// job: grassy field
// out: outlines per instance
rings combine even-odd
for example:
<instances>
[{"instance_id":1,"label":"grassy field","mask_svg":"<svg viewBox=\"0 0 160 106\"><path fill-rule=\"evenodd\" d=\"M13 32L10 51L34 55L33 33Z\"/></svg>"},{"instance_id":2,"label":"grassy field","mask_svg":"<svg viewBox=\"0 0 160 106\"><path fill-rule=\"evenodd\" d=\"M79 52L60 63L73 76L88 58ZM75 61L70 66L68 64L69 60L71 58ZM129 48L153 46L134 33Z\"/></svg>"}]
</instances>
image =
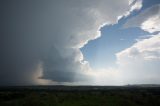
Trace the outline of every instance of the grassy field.
<instances>
[{"instance_id":1,"label":"grassy field","mask_svg":"<svg viewBox=\"0 0 160 106\"><path fill-rule=\"evenodd\" d=\"M160 89L158 88L146 88L142 87L144 88L131 88L119 89L121 88L102 90L76 90L71 90L67 91L63 90L42 90L44 89L38 90L1 90L0 93L0 106L160 106Z\"/></svg>"}]
</instances>

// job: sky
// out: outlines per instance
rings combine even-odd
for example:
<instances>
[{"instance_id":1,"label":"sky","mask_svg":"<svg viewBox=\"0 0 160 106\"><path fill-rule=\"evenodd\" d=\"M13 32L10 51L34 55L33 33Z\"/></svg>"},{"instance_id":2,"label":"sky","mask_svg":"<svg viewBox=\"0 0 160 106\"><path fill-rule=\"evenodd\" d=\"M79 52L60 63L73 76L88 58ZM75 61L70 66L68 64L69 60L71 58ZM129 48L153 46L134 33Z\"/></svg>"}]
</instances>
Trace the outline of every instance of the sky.
<instances>
[{"instance_id":1,"label":"sky","mask_svg":"<svg viewBox=\"0 0 160 106\"><path fill-rule=\"evenodd\" d=\"M6 0L0 2L1 11L2 17L0 18L1 22L0 57L0 85L58 85L56 84L65 85L115 85L138 84L160 84L159 72L160 64L160 0L123 0L119 1L115 0L47 0L28 0L24 1L20 0Z\"/></svg>"}]
</instances>

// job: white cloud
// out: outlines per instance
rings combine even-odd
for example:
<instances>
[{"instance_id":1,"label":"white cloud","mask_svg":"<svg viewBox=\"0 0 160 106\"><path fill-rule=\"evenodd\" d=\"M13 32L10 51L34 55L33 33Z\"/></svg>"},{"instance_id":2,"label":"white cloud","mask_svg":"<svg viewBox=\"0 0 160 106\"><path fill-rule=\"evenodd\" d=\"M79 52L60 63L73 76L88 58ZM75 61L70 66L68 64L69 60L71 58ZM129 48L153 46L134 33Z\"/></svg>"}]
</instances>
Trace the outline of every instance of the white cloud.
<instances>
[{"instance_id":1,"label":"white cloud","mask_svg":"<svg viewBox=\"0 0 160 106\"><path fill-rule=\"evenodd\" d=\"M119 82L115 84L139 84L143 83L144 84L153 83L158 84L160 83L160 79L159 77L160 73L159 68L160 70L160 33L159 33L155 35L144 36L137 40L137 42L130 47L125 49L120 52L116 54L117 59L116 64L117 62L117 68L114 68L115 72L118 77L116 77ZM151 33L160 31L160 5L158 4L159 5L155 5L141 12L141 13L134 17L130 19L125 23L124 28L135 27L139 27L143 30Z\"/></svg>"},{"instance_id":2,"label":"white cloud","mask_svg":"<svg viewBox=\"0 0 160 106\"><path fill-rule=\"evenodd\" d=\"M145 31L147 31L151 33L158 31L160 31L160 17L159 13L160 15L160 11L156 16L152 17L145 21L141 24L141 28Z\"/></svg>"},{"instance_id":3,"label":"white cloud","mask_svg":"<svg viewBox=\"0 0 160 106\"><path fill-rule=\"evenodd\" d=\"M124 28L135 27L139 27L145 31L147 31L151 33L155 32L160 31L160 4L157 4L153 6L141 12L141 13L134 17L130 19L125 23Z\"/></svg>"},{"instance_id":4,"label":"white cloud","mask_svg":"<svg viewBox=\"0 0 160 106\"><path fill-rule=\"evenodd\" d=\"M160 76L159 78L160 73L159 68L160 70L160 34L158 34L156 35L150 36L150 38L146 38L142 40L136 42L135 44L128 48L116 54L117 60L117 66L108 68L95 70L92 74L94 77L94 84L109 85L117 85L136 84L159 84L160 82Z\"/></svg>"},{"instance_id":5,"label":"white cloud","mask_svg":"<svg viewBox=\"0 0 160 106\"><path fill-rule=\"evenodd\" d=\"M113 85L130 84L160 84L160 76L159 78L160 73L159 68L160 70L160 33L159 33L155 35L149 35L144 36L140 39L138 39L136 43L134 43L131 47L127 48L116 54L117 59L116 61L117 65L118 66L109 68L103 69L95 70L93 75L95 78L95 84ZM143 11L138 15L128 20L124 26L125 28L134 27L139 27L143 30L151 33L160 31L160 6L159 4L151 7ZM140 7L141 6L134 6L136 7Z\"/></svg>"},{"instance_id":6,"label":"white cloud","mask_svg":"<svg viewBox=\"0 0 160 106\"><path fill-rule=\"evenodd\" d=\"M134 4L132 4L132 6L130 10L130 11L139 10L142 8L142 2L144 1L140 0L136 0L138 1L134 0Z\"/></svg>"},{"instance_id":7,"label":"white cloud","mask_svg":"<svg viewBox=\"0 0 160 106\"><path fill-rule=\"evenodd\" d=\"M131 14L130 13L130 12L135 11L137 11L141 9L142 7L142 2L144 1L140 0L131 0L133 1L129 3L131 7L129 11L128 12L127 11L125 15L126 17Z\"/></svg>"},{"instance_id":8,"label":"white cloud","mask_svg":"<svg viewBox=\"0 0 160 106\"><path fill-rule=\"evenodd\" d=\"M134 44L132 47L128 48L117 54L117 56L119 63L126 63L125 61L129 62L129 60L137 59L137 60L141 59L145 60L152 59L150 60L155 59L159 59L160 57L160 35L156 35L152 36L150 38L141 40Z\"/></svg>"},{"instance_id":9,"label":"white cloud","mask_svg":"<svg viewBox=\"0 0 160 106\"><path fill-rule=\"evenodd\" d=\"M122 79L124 83L155 83L159 84L160 82L160 77L159 79L160 72L159 70L160 66L160 33L159 33L156 35L142 36L145 38L138 39L137 42L130 47L116 54L118 67L120 79ZM124 26L125 28L134 27L139 27L143 30L151 33L160 31L160 5L158 4L157 4L143 11L138 15L128 20Z\"/></svg>"},{"instance_id":10,"label":"white cloud","mask_svg":"<svg viewBox=\"0 0 160 106\"><path fill-rule=\"evenodd\" d=\"M160 77L159 79L160 71L159 72L160 64L160 34L158 34L146 39L139 41L129 48L126 49L116 54L117 58L117 62L119 66L120 74L121 79L124 79L124 82L136 83L160 83Z\"/></svg>"}]
</instances>

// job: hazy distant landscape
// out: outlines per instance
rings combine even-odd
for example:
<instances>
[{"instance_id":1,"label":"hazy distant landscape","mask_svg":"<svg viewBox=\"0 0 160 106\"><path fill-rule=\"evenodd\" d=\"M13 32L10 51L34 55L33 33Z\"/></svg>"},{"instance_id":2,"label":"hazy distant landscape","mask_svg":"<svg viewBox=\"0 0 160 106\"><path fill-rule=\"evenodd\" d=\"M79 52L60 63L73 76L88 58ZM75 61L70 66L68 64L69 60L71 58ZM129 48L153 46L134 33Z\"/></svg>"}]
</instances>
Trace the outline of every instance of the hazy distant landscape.
<instances>
[{"instance_id":1,"label":"hazy distant landscape","mask_svg":"<svg viewBox=\"0 0 160 106\"><path fill-rule=\"evenodd\" d=\"M156 86L149 87L135 86L23 86L19 87L1 87L0 90L0 106L159 106L160 104L160 87Z\"/></svg>"}]
</instances>

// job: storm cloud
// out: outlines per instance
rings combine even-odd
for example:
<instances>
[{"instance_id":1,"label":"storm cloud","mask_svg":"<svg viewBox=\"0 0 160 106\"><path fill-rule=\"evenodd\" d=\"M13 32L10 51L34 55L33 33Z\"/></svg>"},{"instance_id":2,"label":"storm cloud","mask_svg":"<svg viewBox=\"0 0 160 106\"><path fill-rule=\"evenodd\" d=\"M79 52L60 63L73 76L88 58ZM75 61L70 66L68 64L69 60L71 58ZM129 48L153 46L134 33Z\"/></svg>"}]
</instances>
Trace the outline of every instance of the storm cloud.
<instances>
[{"instance_id":1,"label":"storm cloud","mask_svg":"<svg viewBox=\"0 0 160 106\"><path fill-rule=\"evenodd\" d=\"M139 9L139 5L138 7L131 10L131 7L135 5L138 0L123 0L119 1L115 0L44 0L5 0L1 2L1 19L1 36L0 43L1 41L0 50L0 85L23 84L36 84L37 79L56 82L60 83L67 82L77 82L82 81L86 82L92 80L89 73L92 70L88 62L84 60L82 52L80 50L88 41L93 40L100 37L100 28L108 24L114 24L118 22L119 17L122 17L129 12L133 11L135 9Z\"/></svg>"}]
</instances>

